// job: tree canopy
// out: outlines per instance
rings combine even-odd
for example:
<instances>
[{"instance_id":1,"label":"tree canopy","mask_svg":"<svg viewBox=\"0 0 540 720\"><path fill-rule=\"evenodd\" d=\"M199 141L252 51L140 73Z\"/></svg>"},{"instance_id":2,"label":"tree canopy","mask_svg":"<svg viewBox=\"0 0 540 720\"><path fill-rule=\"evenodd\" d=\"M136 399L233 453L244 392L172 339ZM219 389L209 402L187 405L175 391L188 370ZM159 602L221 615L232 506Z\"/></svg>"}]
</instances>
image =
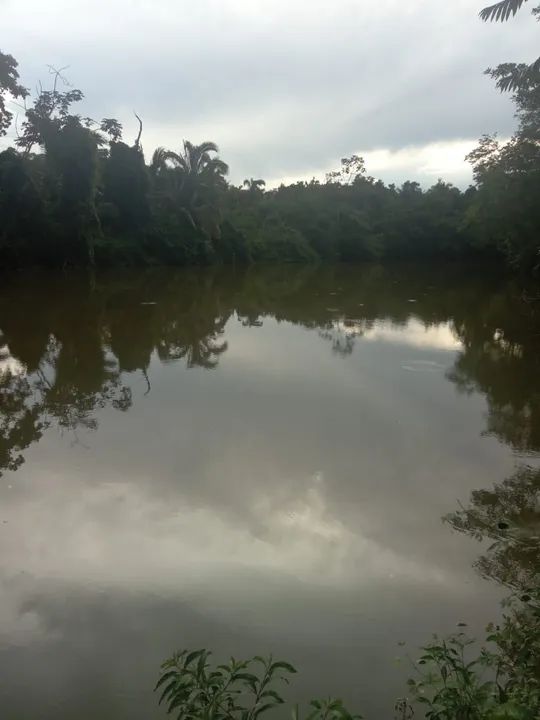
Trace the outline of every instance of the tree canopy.
<instances>
[{"instance_id":1,"label":"tree canopy","mask_svg":"<svg viewBox=\"0 0 540 720\"><path fill-rule=\"evenodd\" d=\"M85 95L68 83L61 71L51 68L51 87L40 89L32 100L20 84L16 59L0 52L0 131L4 133L13 116L4 102L7 95L25 99L24 116L13 147L0 154L0 263L5 267L29 265L90 265L205 264L221 262L385 262L408 259L444 262L453 259L504 265L517 272L537 273L540 268L540 210L537 200L540 190L540 75L532 65L505 63L487 71L501 89L512 89L519 128L508 142L501 142L495 135L483 136L468 158L473 167L474 185L463 191L442 180L426 190L414 181L389 186L369 175L363 158L356 153L341 159L339 168L327 173L325 181L315 180L268 188L262 178L247 178L239 188L228 181L228 166L215 143L182 141L177 149L157 148L147 164L141 143L143 124L139 116L139 134L132 143L123 139L122 121L108 116L98 121L76 112ZM504 21L514 16L527 0L504 0L481 11L482 20Z\"/></svg>"},{"instance_id":2,"label":"tree canopy","mask_svg":"<svg viewBox=\"0 0 540 720\"><path fill-rule=\"evenodd\" d=\"M514 91L531 83L536 84L540 81L540 57L530 64L507 63L494 69L488 69L488 73L497 78L497 86L502 91ZM483 8L480 12L481 19L486 22L505 22L515 16L528 0L502 0L494 4ZM532 9L532 13L540 21L540 4Z\"/></svg>"}]
</instances>

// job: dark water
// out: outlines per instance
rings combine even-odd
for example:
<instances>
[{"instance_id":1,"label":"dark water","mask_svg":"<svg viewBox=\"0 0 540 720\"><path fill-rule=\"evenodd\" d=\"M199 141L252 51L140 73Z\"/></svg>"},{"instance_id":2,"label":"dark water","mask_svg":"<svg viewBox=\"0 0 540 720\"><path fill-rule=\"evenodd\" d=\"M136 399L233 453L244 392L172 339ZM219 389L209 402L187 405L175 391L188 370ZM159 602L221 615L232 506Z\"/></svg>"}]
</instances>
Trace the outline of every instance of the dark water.
<instances>
[{"instance_id":1,"label":"dark water","mask_svg":"<svg viewBox=\"0 0 540 720\"><path fill-rule=\"evenodd\" d=\"M300 698L338 693L369 718L391 718L394 699L403 694L409 667L396 660L405 641L411 652L435 632L450 632L462 621L477 633L496 613L503 586L479 574L506 581L515 568L472 567L485 547L440 520L468 502L472 489L491 488L513 474L519 463L536 464L540 441L539 309L510 284L448 267L436 273L405 268L275 268L249 270L124 272L101 276L24 274L2 279L0 304L0 716L8 720L159 719L152 691L160 661L176 648L209 646L220 656L274 653L295 663L300 671L290 695Z\"/></svg>"}]
</instances>

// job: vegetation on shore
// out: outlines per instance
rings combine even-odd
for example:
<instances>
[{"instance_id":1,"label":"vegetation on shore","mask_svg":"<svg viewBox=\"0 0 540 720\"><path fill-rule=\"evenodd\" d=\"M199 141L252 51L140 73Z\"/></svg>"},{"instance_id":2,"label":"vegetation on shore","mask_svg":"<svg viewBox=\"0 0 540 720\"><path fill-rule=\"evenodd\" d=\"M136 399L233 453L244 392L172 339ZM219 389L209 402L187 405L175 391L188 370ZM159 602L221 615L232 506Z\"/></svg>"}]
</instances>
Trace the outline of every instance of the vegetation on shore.
<instances>
[{"instance_id":1,"label":"vegetation on shore","mask_svg":"<svg viewBox=\"0 0 540 720\"><path fill-rule=\"evenodd\" d=\"M22 102L23 121L16 129L15 146L0 153L0 266L9 267L30 265L63 266L237 263L261 261L307 262L316 260L345 262L402 259L491 258L526 273L537 272L540 262L540 84L538 61L532 65L507 63L487 71L501 89L513 92L519 126L511 141L502 144L495 136L484 136L468 157L474 171L474 184L464 192L441 180L427 190L410 181L397 188L367 175L363 159L357 155L342 159L340 168L328 174L325 182L314 180L266 190L263 179L248 179L239 188L227 182L228 167L212 141L195 144L185 141L173 150L159 148L146 160L141 143L143 124L133 142L123 138L121 123L113 117L95 121L76 112L84 93L71 87L59 71L52 69L51 89L41 89L34 99L20 83L17 62L11 55L0 53L0 136L6 133L14 118L5 101L12 97ZM524 0L505 0L483 11L483 20L506 20L519 10Z\"/></svg>"}]
</instances>

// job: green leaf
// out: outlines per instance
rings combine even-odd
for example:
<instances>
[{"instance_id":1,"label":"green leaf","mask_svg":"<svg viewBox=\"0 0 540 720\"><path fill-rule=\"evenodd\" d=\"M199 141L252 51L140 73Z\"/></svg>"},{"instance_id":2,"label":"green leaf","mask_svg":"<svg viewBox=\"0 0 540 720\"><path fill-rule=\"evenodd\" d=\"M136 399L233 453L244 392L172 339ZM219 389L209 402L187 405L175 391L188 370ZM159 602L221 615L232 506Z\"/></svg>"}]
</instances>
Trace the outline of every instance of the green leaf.
<instances>
[{"instance_id":1,"label":"green leaf","mask_svg":"<svg viewBox=\"0 0 540 720\"><path fill-rule=\"evenodd\" d=\"M178 674L176 670L172 670L165 673L160 677L155 686L154 691L155 691L164 683L171 678L176 677Z\"/></svg>"},{"instance_id":2,"label":"green leaf","mask_svg":"<svg viewBox=\"0 0 540 720\"><path fill-rule=\"evenodd\" d=\"M290 663L283 661L278 661L273 663L270 667L270 673L273 674L277 670L281 669L293 674L297 673L297 671Z\"/></svg>"},{"instance_id":3,"label":"green leaf","mask_svg":"<svg viewBox=\"0 0 540 720\"><path fill-rule=\"evenodd\" d=\"M233 680L243 680L255 683L259 683L259 679L257 675L251 673L240 672L232 674Z\"/></svg>"},{"instance_id":4,"label":"green leaf","mask_svg":"<svg viewBox=\"0 0 540 720\"><path fill-rule=\"evenodd\" d=\"M284 703L284 701L282 697L274 690L266 690L261 694L261 698L270 697L272 697L276 702L276 703L280 704Z\"/></svg>"},{"instance_id":5,"label":"green leaf","mask_svg":"<svg viewBox=\"0 0 540 720\"><path fill-rule=\"evenodd\" d=\"M233 682L239 680L244 682L248 684L251 689L256 693L258 682L259 684L259 678L255 675L248 673L236 673L232 675Z\"/></svg>"},{"instance_id":6,"label":"green leaf","mask_svg":"<svg viewBox=\"0 0 540 720\"><path fill-rule=\"evenodd\" d=\"M201 650L197 665L197 671L198 675L202 675L204 671L206 663L207 658L209 657L211 653L210 653L205 650Z\"/></svg>"},{"instance_id":7,"label":"green leaf","mask_svg":"<svg viewBox=\"0 0 540 720\"><path fill-rule=\"evenodd\" d=\"M271 658L266 659L261 656L254 656L253 661L260 663L264 666L267 667L271 662Z\"/></svg>"},{"instance_id":8,"label":"green leaf","mask_svg":"<svg viewBox=\"0 0 540 720\"><path fill-rule=\"evenodd\" d=\"M184 697L175 697L169 705L168 708L168 713L173 712L171 711L183 704L185 699Z\"/></svg>"},{"instance_id":9,"label":"green leaf","mask_svg":"<svg viewBox=\"0 0 540 720\"><path fill-rule=\"evenodd\" d=\"M200 650L194 651L188 654L185 660L185 665L187 666L191 664L195 659L199 658L202 654L206 652L203 648L202 650Z\"/></svg>"},{"instance_id":10,"label":"green leaf","mask_svg":"<svg viewBox=\"0 0 540 720\"><path fill-rule=\"evenodd\" d=\"M526 0L502 0L499 2L485 8L480 12L480 16L483 21L498 21L505 22L513 15L515 15Z\"/></svg>"},{"instance_id":11,"label":"green leaf","mask_svg":"<svg viewBox=\"0 0 540 720\"><path fill-rule=\"evenodd\" d=\"M160 699L159 697L158 705L161 705L163 701L171 692L176 686L176 680L172 680L165 688L161 694Z\"/></svg>"},{"instance_id":12,"label":"green leaf","mask_svg":"<svg viewBox=\"0 0 540 720\"><path fill-rule=\"evenodd\" d=\"M343 704L341 699L336 698L334 699L329 699L328 706L326 707L331 710L342 707Z\"/></svg>"}]
</instances>

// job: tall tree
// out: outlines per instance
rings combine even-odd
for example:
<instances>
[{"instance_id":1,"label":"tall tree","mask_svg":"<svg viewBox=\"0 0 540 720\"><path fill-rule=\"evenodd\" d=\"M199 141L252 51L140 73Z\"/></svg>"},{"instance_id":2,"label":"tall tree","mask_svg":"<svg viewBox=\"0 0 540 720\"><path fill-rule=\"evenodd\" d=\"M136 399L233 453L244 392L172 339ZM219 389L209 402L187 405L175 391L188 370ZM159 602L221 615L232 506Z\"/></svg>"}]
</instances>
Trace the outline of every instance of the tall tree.
<instances>
[{"instance_id":1,"label":"tall tree","mask_svg":"<svg viewBox=\"0 0 540 720\"><path fill-rule=\"evenodd\" d=\"M228 165L218 157L219 148L215 143L207 141L197 145L184 140L182 152L177 153L170 151L163 152L153 155L163 171L163 166L169 163L177 170L179 179L178 190L178 199L193 226L199 227L209 236L214 238L219 236L219 227L220 217L218 199L220 191L225 189L226 183L225 178L229 170Z\"/></svg>"},{"instance_id":2,"label":"tall tree","mask_svg":"<svg viewBox=\"0 0 540 720\"><path fill-rule=\"evenodd\" d=\"M267 183L262 179L257 179L251 178L243 180L243 186L249 191L253 193L262 193Z\"/></svg>"},{"instance_id":3,"label":"tall tree","mask_svg":"<svg viewBox=\"0 0 540 720\"><path fill-rule=\"evenodd\" d=\"M25 98L28 94L28 90L19 84L19 74L17 70L18 64L16 60L11 55L0 52L0 137L5 135L12 121L13 113L7 109L5 96L8 94L15 98Z\"/></svg>"},{"instance_id":4,"label":"tall tree","mask_svg":"<svg viewBox=\"0 0 540 720\"><path fill-rule=\"evenodd\" d=\"M103 201L113 207L109 222L112 228L120 232L125 229L131 233L137 228L144 226L149 216L148 192L149 184L149 177L140 143L140 132L132 147L121 141L122 133L122 126L116 119L108 118L101 121L100 129L109 136L109 150L103 162L102 181Z\"/></svg>"},{"instance_id":5,"label":"tall tree","mask_svg":"<svg viewBox=\"0 0 540 720\"><path fill-rule=\"evenodd\" d=\"M538 269L540 265L540 211L538 201L540 190L540 75L535 81L531 77L517 86L513 98L516 105L516 116L519 121L518 129L508 143L500 143L495 136L484 136L477 147L467 156L473 167L477 190L469 211L469 221L476 229L476 233L483 243L496 246L512 265L524 270ZM501 66L503 75L506 66ZM492 72L496 78L498 70Z\"/></svg>"},{"instance_id":6,"label":"tall tree","mask_svg":"<svg viewBox=\"0 0 540 720\"><path fill-rule=\"evenodd\" d=\"M101 230L96 208L97 175L98 169L98 146L103 141L98 132L92 129L93 121L71 112L72 104L82 101L83 94L79 89L59 90L59 83L69 85L58 70L50 68L54 78L52 90L40 90L33 104L26 111L21 133L15 143L28 155L36 144L44 150L48 176L48 187L56 220L60 223L63 230L63 242L59 252L65 254L64 260L80 263L93 263L93 240Z\"/></svg>"}]
</instances>

